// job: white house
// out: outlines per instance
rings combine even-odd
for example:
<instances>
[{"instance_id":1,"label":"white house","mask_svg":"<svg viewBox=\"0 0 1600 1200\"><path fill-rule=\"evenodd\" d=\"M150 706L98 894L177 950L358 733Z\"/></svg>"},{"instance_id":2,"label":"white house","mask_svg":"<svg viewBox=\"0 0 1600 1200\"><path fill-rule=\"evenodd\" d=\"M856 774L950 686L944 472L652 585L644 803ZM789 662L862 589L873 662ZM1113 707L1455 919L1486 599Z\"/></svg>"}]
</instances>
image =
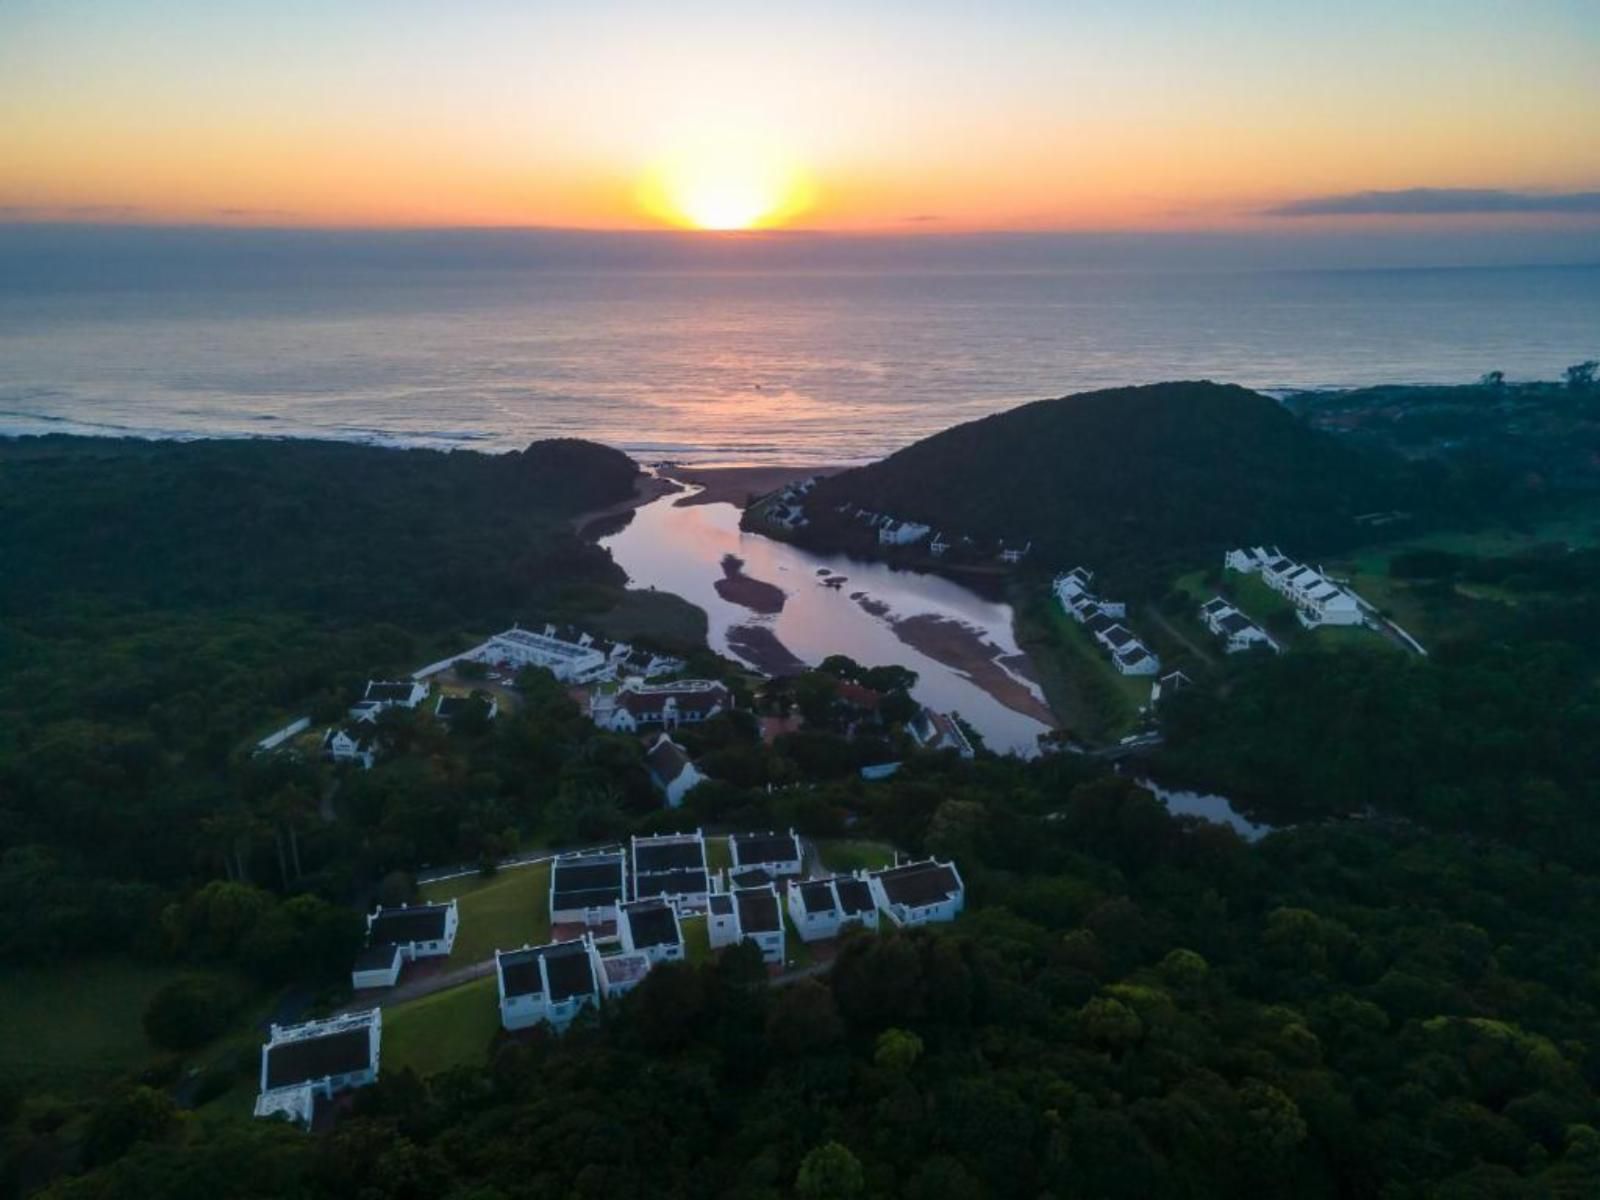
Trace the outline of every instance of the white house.
<instances>
[{"instance_id":1,"label":"white house","mask_svg":"<svg viewBox=\"0 0 1600 1200\"><path fill-rule=\"evenodd\" d=\"M617 922L619 906L626 900L626 856L620 849L586 852L571 852L557 856L551 863L549 902L550 921L557 925L582 925L592 928Z\"/></svg>"},{"instance_id":2,"label":"white house","mask_svg":"<svg viewBox=\"0 0 1600 1200\"><path fill-rule=\"evenodd\" d=\"M458 715L469 710L475 704L482 703L487 706L486 716L489 721L495 719L498 713L498 704L496 698L489 692L469 696L451 695L440 695L435 708L435 718L448 723Z\"/></svg>"},{"instance_id":3,"label":"white house","mask_svg":"<svg viewBox=\"0 0 1600 1200\"><path fill-rule=\"evenodd\" d=\"M887 519L878 528L878 540L881 545L911 545L932 533L931 526L914 522Z\"/></svg>"},{"instance_id":4,"label":"white house","mask_svg":"<svg viewBox=\"0 0 1600 1200\"><path fill-rule=\"evenodd\" d=\"M680 910L703 911L711 890L702 834L697 830L692 833L634 836L630 847L633 867L632 894L635 900L658 898L674 903Z\"/></svg>"},{"instance_id":5,"label":"white house","mask_svg":"<svg viewBox=\"0 0 1600 1200\"><path fill-rule=\"evenodd\" d=\"M358 722L349 728L331 728L326 731L322 743L324 752L332 761L343 763L354 762L369 770L376 760L377 746L377 731L365 722Z\"/></svg>"},{"instance_id":6,"label":"white house","mask_svg":"<svg viewBox=\"0 0 1600 1200\"><path fill-rule=\"evenodd\" d=\"M607 650L595 645L585 634L576 641L569 641L555 635L555 629L547 626L543 633L516 627L494 636L473 655L481 660L509 667L537 666L551 671L559 681L570 683L589 681L603 677L612 667Z\"/></svg>"},{"instance_id":7,"label":"white house","mask_svg":"<svg viewBox=\"0 0 1600 1200\"><path fill-rule=\"evenodd\" d=\"M636 901L622 906L618 928L621 944L626 952L643 954L653 962L666 961L682 961L685 956L685 946L680 922L674 905L658 899Z\"/></svg>"},{"instance_id":8,"label":"white house","mask_svg":"<svg viewBox=\"0 0 1600 1200\"><path fill-rule=\"evenodd\" d=\"M934 557L942 557L950 548L950 543L944 540L942 533L935 533L928 547L929 553Z\"/></svg>"},{"instance_id":9,"label":"white house","mask_svg":"<svg viewBox=\"0 0 1600 1200\"><path fill-rule=\"evenodd\" d=\"M955 865L930 859L863 874L871 889L878 907L896 926L915 926L952 920L964 909L964 886Z\"/></svg>"},{"instance_id":10,"label":"white house","mask_svg":"<svg viewBox=\"0 0 1600 1200\"><path fill-rule=\"evenodd\" d=\"M507 952L495 952L497 983L502 1026L508 1030L524 1029L542 1021L559 1031L564 1031L584 1008L598 1006L600 990L597 956L592 937L587 934L580 938Z\"/></svg>"},{"instance_id":11,"label":"white house","mask_svg":"<svg viewBox=\"0 0 1600 1200\"><path fill-rule=\"evenodd\" d=\"M1140 642L1136 640L1117 649L1112 656L1113 664L1120 674L1130 676L1154 676L1158 674L1161 666L1159 658Z\"/></svg>"},{"instance_id":12,"label":"white house","mask_svg":"<svg viewBox=\"0 0 1600 1200\"><path fill-rule=\"evenodd\" d=\"M1154 709L1163 699L1191 686L1192 680L1181 670L1174 670L1152 681L1149 705Z\"/></svg>"},{"instance_id":13,"label":"white house","mask_svg":"<svg viewBox=\"0 0 1600 1200\"><path fill-rule=\"evenodd\" d=\"M452 950L459 924L457 900L453 899L447 904L426 904L385 908L380 906L367 916L367 946L358 956L352 972L352 988L357 989L395 986L404 963L426 957L447 957Z\"/></svg>"},{"instance_id":14,"label":"white house","mask_svg":"<svg viewBox=\"0 0 1600 1200\"><path fill-rule=\"evenodd\" d=\"M1303 626L1313 628L1323 625L1361 625L1366 621L1365 605L1356 595L1332 581L1322 572L1294 561L1275 549L1256 548L1230 550L1225 557L1225 567L1247 574L1258 573L1264 582L1295 605L1297 616Z\"/></svg>"},{"instance_id":15,"label":"white house","mask_svg":"<svg viewBox=\"0 0 1600 1200\"><path fill-rule=\"evenodd\" d=\"M680 807L687 793L706 779L681 747L664 731L645 754L645 764L652 784L662 793L669 808Z\"/></svg>"},{"instance_id":16,"label":"white house","mask_svg":"<svg viewBox=\"0 0 1600 1200\"><path fill-rule=\"evenodd\" d=\"M1000 560L1005 563L1012 564L1020 563L1028 554L1031 550L1031 540L1020 548L1002 546L999 555Z\"/></svg>"},{"instance_id":17,"label":"white house","mask_svg":"<svg viewBox=\"0 0 1600 1200\"><path fill-rule=\"evenodd\" d=\"M659 726L669 730L684 724L698 724L734 707L732 695L727 686L716 680L684 680L661 684L649 684L632 678L614 693L596 693L590 699L590 716L597 726L615 732L633 733L647 726Z\"/></svg>"},{"instance_id":18,"label":"white house","mask_svg":"<svg viewBox=\"0 0 1600 1200\"><path fill-rule=\"evenodd\" d=\"M954 714L940 713L924 708L905 729L915 743L924 749L935 751L950 749L956 751L964 759L975 758L975 750Z\"/></svg>"},{"instance_id":19,"label":"white house","mask_svg":"<svg viewBox=\"0 0 1600 1200\"><path fill-rule=\"evenodd\" d=\"M303 1126L311 1125L317 1100L373 1083L379 1073L382 1011L374 1009L293 1026L271 1025L269 1041L262 1048L258 1098L253 1109L256 1117L284 1117Z\"/></svg>"},{"instance_id":20,"label":"white house","mask_svg":"<svg viewBox=\"0 0 1600 1200\"><path fill-rule=\"evenodd\" d=\"M712 948L721 948L743 940L753 941L761 949L763 960L770 964L783 964L785 948L784 922L776 890L770 883L763 888L750 888L711 896L708 917L708 935Z\"/></svg>"},{"instance_id":21,"label":"white house","mask_svg":"<svg viewBox=\"0 0 1600 1200\"><path fill-rule=\"evenodd\" d=\"M878 908L870 885L864 880L848 876L836 876L831 878L788 882L787 888L787 909L799 937L807 942L833 938L848 928L859 927L874 930L878 929Z\"/></svg>"},{"instance_id":22,"label":"white house","mask_svg":"<svg viewBox=\"0 0 1600 1200\"><path fill-rule=\"evenodd\" d=\"M616 954L599 956L596 961L599 969L599 981L602 994L608 1001L621 996L632 990L645 978L654 963L649 956L642 953L623 952Z\"/></svg>"},{"instance_id":23,"label":"white house","mask_svg":"<svg viewBox=\"0 0 1600 1200\"><path fill-rule=\"evenodd\" d=\"M791 828L787 833L735 833L729 839L733 873L738 873L753 868L763 869L773 878L798 876L802 873L803 855L799 839Z\"/></svg>"},{"instance_id":24,"label":"white house","mask_svg":"<svg viewBox=\"0 0 1600 1200\"><path fill-rule=\"evenodd\" d=\"M1215 597L1200 608L1201 620L1211 632L1224 642L1226 652L1231 654L1246 651L1258 647L1266 647L1276 652L1280 647L1268 634L1222 597Z\"/></svg>"},{"instance_id":25,"label":"white house","mask_svg":"<svg viewBox=\"0 0 1600 1200\"><path fill-rule=\"evenodd\" d=\"M362 699L350 709L350 714L358 720L368 721L375 720L378 714L388 708L398 708L414 709L427 698L428 690L426 683L414 680L400 681L369 681Z\"/></svg>"}]
</instances>

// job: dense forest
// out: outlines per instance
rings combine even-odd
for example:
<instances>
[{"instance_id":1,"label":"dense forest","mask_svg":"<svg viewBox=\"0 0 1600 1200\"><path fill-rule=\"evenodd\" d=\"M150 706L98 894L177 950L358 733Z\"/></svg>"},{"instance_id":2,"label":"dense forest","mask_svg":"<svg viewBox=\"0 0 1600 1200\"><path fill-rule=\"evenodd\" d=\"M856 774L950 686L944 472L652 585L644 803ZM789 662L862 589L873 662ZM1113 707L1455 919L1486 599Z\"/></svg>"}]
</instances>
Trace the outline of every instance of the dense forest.
<instances>
[{"instance_id":1,"label":"dense forest","mask_svg":"<svg viewBox=\"0 0 1600 1200\"><path fill-rule=\"evenodd\" d=\"M1469 493L1438 463L1409 464L1391 455L1355 450L1312 428L1274 401L1237 386L1192 382L1114 389L1034 403L941 432L876 463L824 479L806 505L811 524L796 535L803 542L868 551L875 543L872 531L837 509L846 503L933 526L949 541L972 538L976 556L992 562L999 543L1017 547L1032 543L1031 559L1053 568L1080 561L1142 591L1157 588L1186 563L1211 561L1229 546L1265 541L1334 551L1369 536L1355 517L1404 511L1417 525L1443 510L1460 520L1492 504L1484 479ZM953 563L965 556L960 546L947 557Z\"/></svg>"}]
</instances>

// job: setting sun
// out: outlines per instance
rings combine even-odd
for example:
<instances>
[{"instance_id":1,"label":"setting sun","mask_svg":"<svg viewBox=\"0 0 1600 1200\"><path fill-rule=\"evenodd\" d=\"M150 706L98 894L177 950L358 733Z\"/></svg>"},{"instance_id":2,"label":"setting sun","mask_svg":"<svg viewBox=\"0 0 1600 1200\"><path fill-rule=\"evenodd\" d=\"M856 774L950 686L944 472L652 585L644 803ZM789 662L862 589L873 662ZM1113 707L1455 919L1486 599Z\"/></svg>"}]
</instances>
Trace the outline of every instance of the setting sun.
<instances>
[{"instance_id":1,"label":"setting sun","mask_svg":"<svg viewBox=\"0 0 1600 1200\"><path fill-rule=\"evenodd\" d=\"M697 148L668 158L648 174L640 189L641 206L652 216L675 225L710 231L748 230L781 226L812 207L816 193L808 176L796 166L771 152L747 147L717 146Z\"/></svg>"}]
</instances>

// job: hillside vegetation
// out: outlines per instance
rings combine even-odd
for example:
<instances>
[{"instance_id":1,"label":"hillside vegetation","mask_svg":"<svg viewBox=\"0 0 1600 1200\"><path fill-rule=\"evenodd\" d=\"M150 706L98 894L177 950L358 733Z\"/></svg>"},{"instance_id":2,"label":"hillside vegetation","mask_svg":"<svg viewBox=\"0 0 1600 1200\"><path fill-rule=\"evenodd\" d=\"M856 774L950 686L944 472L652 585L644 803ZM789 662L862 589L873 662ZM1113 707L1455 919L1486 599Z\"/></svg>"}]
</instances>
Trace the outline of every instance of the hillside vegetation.
<instances>
[{"instance_id":1,"label":"hillside vegetation","mask_svg":"<svg viewBox=\"0 0 1600 1200\"><path fill-rule=\"evenodd\" d=\"M1081 561L1102 569L1117 568L1125 583L1153 582L1168 576L1170 564L1210 558L1227 546L1263 540L1318 552L1352 544L1363 535L1356 516L1398 510L1420 515L1446 502L1450 489L1439 489L1445 469L1352 449L1309 427L1274 401L1238 386L1183 382L1093 392L1035 403L944 431L874 464L825 479L816 489L804 540L859 549L872 545L871 531L836 509L847 503L932 525L949 539L972 537L976 553L992 560L995 545L1033 543L1032 560L1050 567Z\"/></svg>"}]
</instances>

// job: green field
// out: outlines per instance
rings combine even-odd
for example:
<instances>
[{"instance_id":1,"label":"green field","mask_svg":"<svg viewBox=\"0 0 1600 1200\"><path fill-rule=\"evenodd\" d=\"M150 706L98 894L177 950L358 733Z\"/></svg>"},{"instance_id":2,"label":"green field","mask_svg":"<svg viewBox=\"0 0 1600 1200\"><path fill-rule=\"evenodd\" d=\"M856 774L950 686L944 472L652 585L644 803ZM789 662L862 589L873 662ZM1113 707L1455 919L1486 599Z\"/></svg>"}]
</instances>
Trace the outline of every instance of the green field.
<instances>
[{"instance_id":1,"label":"green field","mask_svg":"<svg viewBox=\"0 0 1600 1200\"><path fill-rule=\"evenodd\" d=\"M1052 594L1040 588L1018 587L1009 592L1015 616L1014 629L1020 648L1031 657L1048 703L1066 730L1091 741L1110 741L1132 730L1137 723L1140 709L1148 700L1150 679L1122 676L1087 632L1062 610Z\"/></svg>"},{"instance_id":2,"label":"green field","mask_svg":"<svg viewBox=\"0 0 1600 1200\"><path fill-rule=\"evenodd\" d=\"M730 841L729 837L707 837L705 841L707 862L708 869L713 873L719 870L732 869L732 858Z\"/></svg>"},{"instance_id":3,"label":"green field","mask_svg":"<svg viewBox=\"0 0 1600 1200\"><path fill-rule=\"evenodd\" d=\"M849 874L862 869L873 870L893 865L895 850L888 843L863 839L816 839L814 843L822 865L826 870L838 874Z\"/></svg>"},{"instance_id":4,"label":"green field","mask_svg":"<svg viewBox=\"0 0 1600 1200\"><path fill-rule=\"evenodd\" d=\"M619 601L613 609L590 619L599 633L621 641L648 639L676 647L697 647L705 644L708 628L708 615L697 606L669 592L631 589L621 593Z\"/></svg>"},{"instance_id":5,"label":"green field","mask_svg":"<svg viewBox=\"0 0 1600 1200\"><path fill-rule=\"evenodd\" d=\"M488 1050L500 1025L496 980L492 975L388 1009L384 1012L381 1063L383 1071L410 1068L424 1077L457 1065L482 1065L488 1057Z\"/></svg>"},{"instance_id":6,"label":"green field","mask_svg":"<svg viewBox=\"0 0 1600 1200\"><path fill-rule=\"evenodd\" d=\"M0 1080L37 1084L53 1090L69 1091L90 1087L100 1081L141 1069L159 1054L146 1042L141 1017L151 997L164 985L185 972L177 967L141 965L125 959L100 959L52 966L9 969L0 978L0 1026L8 1035L0 1040Z\"/></svg>"},{"instance_id":7,"label":"green field","mask_svg":"<svg viewBox=\"0 0 1600 1200\"><path fill-rule=\"evenodd\" d=\"M709 961L711 955L707 919L704 915L682 917L680 922L685 944L685 958L689 964L699 964Z\"/></svg>"},{"instance_id":8,"label":"green field","mask_svg":"<svg viewBox=\"0 0 1600 1200\"><path fill-rule=\"evenodd\" d=\"M430 902L443 902L453 898L459 899L459 929L449 962L455 967L491 959L496 949L508 950L550 941L549 900L550 866L547 862L529 866L507 868L487 880L472 875L422 886L421 897Z\"/></svg>"}]
</instances>

